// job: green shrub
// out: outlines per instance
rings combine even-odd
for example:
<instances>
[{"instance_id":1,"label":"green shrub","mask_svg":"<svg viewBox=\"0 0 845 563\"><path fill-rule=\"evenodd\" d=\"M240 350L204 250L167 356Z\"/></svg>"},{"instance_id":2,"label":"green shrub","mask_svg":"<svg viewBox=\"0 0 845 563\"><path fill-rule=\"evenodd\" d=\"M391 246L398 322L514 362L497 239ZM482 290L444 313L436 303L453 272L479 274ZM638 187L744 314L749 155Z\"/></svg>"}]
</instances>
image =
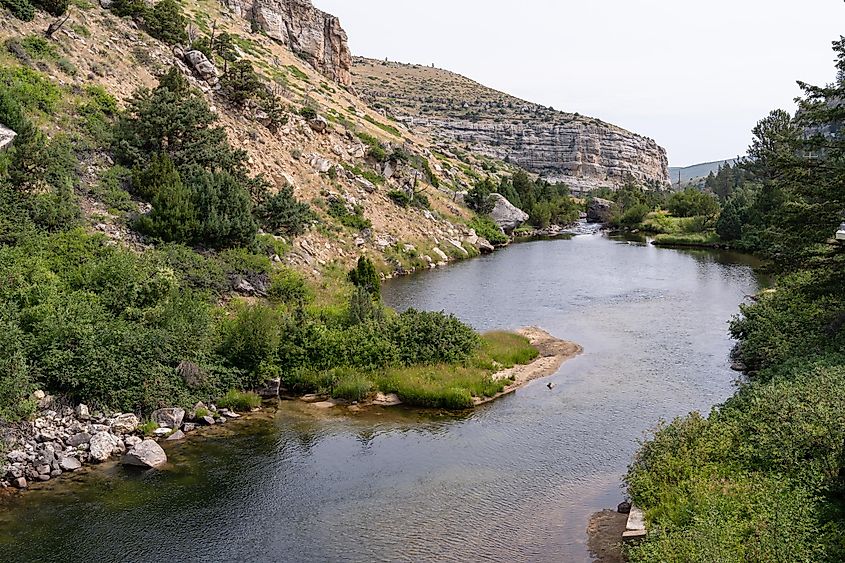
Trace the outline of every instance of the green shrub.
<instances>
[{"instance_id":1,"label":"green shrub","mask_svg":"<svg viewBox=\"0 0 845 563\"><path fill-rule=\"evenodd\" d=\"M38 7L55 17L61 16L65 14L69 5L69 0L37 0L35 3Z\"/></svg>"},{"instance_id":2,"label":"green shrub","mask_svg":"<svg viewBox=\"0 0 845 563\"><path fill-rule=\"evenodd\" d=\"M396 204L404 208L408 207L411 203L411 198L406 192L399 190L390 190L387 195L390 199Z\"/></svg>"},{"instance_id":3,"label":"green shrub","mask_svg":"<svg viewBox=\"0 0 845 563\"><path fill-rule=\"evenodd\" d=\"M461 322L453 315L447 315L441 312L425 312L409 309L408 310L388 320L387 332L399 351L400 359L404 365L433 364L442 362L451 363L464 361L479 347L480 341L478 334L469 327Z\"/></svg>"},{"instance_id":4,"label":"green shrub","mask_svg":"<svg viewBox=\"0 0 845 563\"><path fill-rule=\"evenodd\" d=\"M374 264L369 258L363 256L358 259L356 267L349 272L348 277L350 282L355 286L363 289L375 299L380 298L381 285L381 281Z\"/></svg>"},{"instance_id":5,"label":"green shrub","mask_svg":"<svg viewBox=\"0 0 845 563\"><path fill-rule=\"evenodd\" d=\"M720 208L718 200L714 195L692 188L689 188L681 192L676 192L671 195L666 202L666 208L674 215L678 217L689 217L700 216L715 217L718 213Z\"/></svg>"},{"instance_id":6,"label":"green shrub","mask_svg":"<svg viewBox=\"0 0 845 563\"><path fill-rule=\"evenodd\" d=\"M303 305L314 300L314 292L308 285L304 277L297 271L288 268L284 268L275 271L271 278L271 282L268 294L270 299L276 302Z\"/></svg>"},{"instance_id":7,"label":"green shrub","mask_svg":"<svg viewBox=\"0 0 845 563\"><path fill-rule=\"evenodd\" d=\"M651 210L645 204L637 204L625 210L622 214L618 221L622 226L633 227L639 225L645 218Z\"/></svg>"},{"instance_id":8,"label":"green shrub","mask_svg":"<svg viewBox=\"0 0 845 563\"><path fill-rule=\"evenodd\" d=\"M231 318L225 320L221 327L221 341L220 352L230 367L242 369L254 376L260 372L263 364L274 365L282 336L282 324L279 315L273 308L262 305L240 306ZM263 382L259 380L253 380L256 385Z\"/></svg>"},{"instance_id":9,"label":"green shrub","mask_svg":"<svg viewBox=\"0 0 845 563\"><path fill-rule=\"evenodd\" d=\"M0 356L0 421L13 422L28 418L35 412L36 405L30 395L35 391L35 387L29 376L29 369L24 345L25 335L14 321L3 317L12 313L7 306L0 311L0 347L4 351Z\"/></svg>"},{"instance_id":10,"label":"green shrub","mask_svg":"<svg viewBox=\"0 0 845 563\"><path fill-rule=\"evenodd\" d=\"M232 103L238 106L243 106L248 102L252 100L257 99L265 93L263 83L260 77L255 71L250 61L243 59L231 64L221 80L221 85L227 94Z\"/></svg>"},{"instance_id":11,"label":"green shrub","mask_svg":"<svg viewBox=\"0 0 845 563\"><path fill-rule=\"evenodd\" d=\"M365 132L357 132L356 135L367 147L368 155L369 156L378 162L384 162L387 160L388 156L385 150L378 139L371 135Z\"/></svg>"},{"instance_id":12,"label":"green shrub","mask_svg":"<svg viewBox=\"0 0 845 563\"><path fill-rule=\"evenodd\" d=\"M237 412L248 412L261 406L261 397L253 392L246 392L235 390L230 390L222 397L217 400L217 407L224 408Z\"/></svg>"},{"instance_id":13,"label":"green shrub","mask_svg":"<svg viewBox=\"0 0 845 563\"><path fill-rule=\"evenodd\" d=\"M58 59L58 53L54 45L48 40L43 37L36 35L28 35L20 39L19 43L29 56L37 60L48 60L52 61Z\"/></svg>"},{"instance_id":14,"label":"green shrub","mask_svg":"<svg viewBox=\"0 0 845 563\"><path fill-rule=\"evenodd\" d=\"M308 204L297 200L291 187L286 185L280 189L274 194L266 196L257 208L256 213L262 226L266 230L275 234L293 236L303 234L314 219L314 214Z\"/></svg>"},{"instance_id":15,"label":"green shrub","mask_svg":"<svg viewBox=\"0 0 845 563\"><path fill-rule=\"evenodd\" d=\"M477 215L469 222L468 226L476 231L477 235L487 240L494 245L503 245L508 243L510 239L502 231L492 218L488 216Z\"/></svg>"},{"instance_id":16,"label":"green shrub","mask_svg":"<svg viewBox=\"0 0 845 563\"><path fill-rule=\"evenodd\" d=\"M23 21L32 21L35 16L35 7L27 0L2 0L2 5L10 11L17 18Z\"/></svg>"},{"instance_id":17,"label":"green shrub","mask_svg":"<svg viewBox=\"0 0 845 563\"><path fill-rule=\"evenodd\" d=\"M315 120L318 116L317 110L312 107L308 106L303 106L298 113L307 120Z\"/></svg>"},{"instance_id":18,"label":"green shrub","mask_svg":"<svg viewBox=\"0 0 845 563\"><path fill-rule=\"evenodd\" d=\"M166 43L171 45L183 42L187 39L186 29L188 21L184 15L181 6L177 0L160 0L150 9L144 11L144 22L150 35ZM133 6L127 6L128 11L133 12L137 9ZM136 12L128 15L137 16Z\"/></svg>"},{"instance_id":19,"label":"green shrub","mask_svg":"<svg viewBox=\"0 0 845 563\"><path fill-rule=\"evenodd\" d=\"M467 192L464 200L467 206L479 214L484 215L491 213L494 208L494 204L491 199L492 187L488 180L477 184Z\"/></svg>"}]
</instances>

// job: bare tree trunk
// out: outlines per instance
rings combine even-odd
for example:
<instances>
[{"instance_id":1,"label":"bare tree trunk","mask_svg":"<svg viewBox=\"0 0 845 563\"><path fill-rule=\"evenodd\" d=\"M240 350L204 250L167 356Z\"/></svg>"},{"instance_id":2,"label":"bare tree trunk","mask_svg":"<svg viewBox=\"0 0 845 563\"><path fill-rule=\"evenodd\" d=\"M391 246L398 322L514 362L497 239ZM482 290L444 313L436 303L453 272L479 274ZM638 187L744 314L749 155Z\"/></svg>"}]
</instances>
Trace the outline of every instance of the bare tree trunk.
<instances>
[{"instance_id":1,"label":"bare tree trunk","mask_svg":"<svg viewBox=\"0 0 845 563\"><path fill-rule=\"evenodd\" d=\"M59 19L55 21L50 24L45 32L45 36L48 38L52 38L52 37L66 22L70 16L70 10L69 8L63 19Z\"/></svg>"}]
</instances>

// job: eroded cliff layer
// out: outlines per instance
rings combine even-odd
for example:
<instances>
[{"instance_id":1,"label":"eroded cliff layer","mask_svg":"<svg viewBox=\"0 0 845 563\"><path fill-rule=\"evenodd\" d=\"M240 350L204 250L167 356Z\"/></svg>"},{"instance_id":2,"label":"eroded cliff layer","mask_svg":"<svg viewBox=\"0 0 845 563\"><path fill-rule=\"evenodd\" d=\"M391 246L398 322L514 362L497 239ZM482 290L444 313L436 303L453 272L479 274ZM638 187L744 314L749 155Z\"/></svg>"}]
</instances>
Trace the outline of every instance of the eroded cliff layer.
<instances>
[{"instance_id":1,"label":"eroded cliff layer","mask_svg":"<svg viewBox=\"0 0 845 563\"><path fill-rule=\"evenodd\" d=\"M237 14L246 19L273 39L278 41L303 58L317 70L332 80L344 86L350 86L352 82L352 58L348 45L348 38L337 17L315 8L309 0L225 0L226 5Z\"/></svg>"},{"instance_id":2,"label":"eroded cliff layer","mask_svg":"<svg viewBox=\"0 0 845 563\"><path fill-rule=\"evenodd\" d=\"M642 182L658 186L669 185L668 162L665 150L653 140L590 117L561 112L522 100L486 87L460 75L436 68L355 58L353 70L357 90L376 107L383 107L413 128L489 156L510 161L542 175L549 180L566 182L574 190L585 190L603 186L619 187L629 175Z\"/></svg>"}]
</instances>

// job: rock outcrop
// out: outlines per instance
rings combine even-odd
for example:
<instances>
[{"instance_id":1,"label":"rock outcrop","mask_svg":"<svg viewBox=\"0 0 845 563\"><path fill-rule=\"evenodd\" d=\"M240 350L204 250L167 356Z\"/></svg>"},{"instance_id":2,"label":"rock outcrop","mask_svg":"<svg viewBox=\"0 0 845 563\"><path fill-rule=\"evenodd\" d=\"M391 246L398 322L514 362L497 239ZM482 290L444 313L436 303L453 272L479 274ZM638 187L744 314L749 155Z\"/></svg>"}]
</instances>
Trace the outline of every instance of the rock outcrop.
<instances>
[{"instance_id":1,"label":"rock outcrop","mask_svg":"<svg viewBox=\"0 0 845 563\"><path fill-rule=\"evenodd\" d=\"M556 110L528 102L484 86L460 75L436 68L356 58L353 70L362 97L376 107L386 107L392 115L413 130L427 134L441 141L440 151L444 154L457 147L516 164L551 181L565 183L576 193L600 187L618 188L630 177L648 185L661 188L669 186L668 160L665 151L655 141L594 118Z\"/></svg>"},{"instance_id":2,"label":"rock outcrop","mask_svg":"<svg viewBox=\"0 0 845 563\"><path fill-rule=\"evenodd\" d=\"M248 20L270 37L280 42L302 57L316 69L329 78L344 86L352 86L352 57L348 45L348 38L338 18L315 8L309 0L224 0L228 7L240 16Z\"/></svg>"}]
</instances>

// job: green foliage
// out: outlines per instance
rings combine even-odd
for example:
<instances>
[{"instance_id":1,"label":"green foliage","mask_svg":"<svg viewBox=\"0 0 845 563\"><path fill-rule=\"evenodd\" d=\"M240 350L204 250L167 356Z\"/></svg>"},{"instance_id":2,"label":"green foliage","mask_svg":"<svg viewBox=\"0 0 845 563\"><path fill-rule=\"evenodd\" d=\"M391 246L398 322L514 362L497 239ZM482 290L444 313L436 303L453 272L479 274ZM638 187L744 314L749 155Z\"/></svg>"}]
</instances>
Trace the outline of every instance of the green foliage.
<instances>
[{"instance_id":1,"label":"green foliage","mask_svg":"<svg viewBox=\"0 0 845 563\"><path fill-rule=\"evenodd\" d=\"M477 215L469 222L468 226L476 231L477 235L485 239L493 245L503 245L509 243L509 237L505 235L495 222L489 216Z\"/></svg>"},{"instance_id":2,"label":"green foliage","mask_svg":"<svg viewBox=\"0 0 845 563\"><path fill-rule=\"evenodd\" d=\"M337 398L344 399L350 401L363 401L375 391L375 384L365 376L354 371L343 370L339 373L332 374L337 378L337 382L334 386L333 396Z\"/></svg>"},{"instance_id":3,"label":"green foliage","mask_svg":"<svg viewBox=\"0 0 845 563\"><path fill-rule=\"evenodd\" d=\"M58 59L58 53L54 45L48 40L38 35L28 35L19 40L19 44L31 58L38 60L54 60Z\"/></svg>"},{"instance_id":4,"label":"green foliage","mask_svg":"<svg viewBox=\"0 0 845 563\"><path fill-rule=\"evenodd\" d=\"M142 17L147 13L147 6L144 0L114 0L110 8L112 12L121 17L131 17L135 18Z\"/></svg>"},{"instance_id":5,"label":"green foliage","mask_svg":"<svg viewBox=\"0 0 845 563\"><path fill-rule=\"evenodd\" d=\"M0 4L7 9L17 18L23 21L32 21L35 16L35 8L29 0L2 0Z\"/></svg>"},{"instance_id":6,"label":"green foliage","mask_svg":"<svg viewBox=\"0 0 845 563\"><path fill-rule=\"evenodd\" d=\"M280 189L274 194L266 196L259 205L256 212L262 227L269 232L276 234L294 236L304 233L310 222L314 219L314 215L307 203L298 201L293 194L293 189L286 185Z\"/></svg>"},{"instance_id":7,"label":"green foliage","mask_svg":"<svg viewBox=\"0 0 845 563\"><path fill-rule=\"evenodd\" d=\"M486 215L492 212L495 206L490 196L494 187L488 179L477 184L468 191L464 199L467 206L471 209L482 215Z\"/></svg>"},{"instance_id":8,"label":"green foliage","mask_svg":"<svg viewBox=\"0 0 845 563\"><path fill-rule=\"evenodd\" d=\"M301 116L307 120L315 120L318 116L316 109L310 106L303 106L299 112Z\"/></svg>"},{"instance_id":9,"label":"green foliage","mask_svg":"<svg viewBox=\"0 0 845 563\"><path fill-rule=\"evenodd\" d=\"M689 188L683 191L673 193L667 200L665 204L667 209L674 215L678 217L688 217L701 216L714 217L719 213L720 207L717 198L712 195L693 188Z\"/></svg>"},{"instance_id":10,"label":"green foliage","mask_svg":"<svg viewBox=\"0 0 845 563\"><path fill-rule=\"evenodd\" d=\"M282 323L278 312L270 307L262 305L252 305L238 308L233 317L224 321L221 327L221 341L220 352L229 366L243 369L248 373L253 384L258 385L263 382L266 371L269 367L277 364L277 356L282 336Z\"/></svg>"},{"instance_id":11,"label":"green foliage","mask_svg":"<svg viewBox=\"0 0 845 563\"><path fill-rule=\"evenodd\" d=\"M294 304L302 306L314 300L314 292L308 285L304 277L296 271L288 268L274 270L271 280L271 284L268 292L270 299L276 302L290 304Z\"/></svg>"},{"instance_id":12,"label":"green foliage","mask_svg":"<svg viewBox=\"0 0 845 563\"><path fill-rule=\"evenodd\" d=\"M365 132L357 132L356 135L367 147L368 155L376 161L379 162L385 162L388 157L387 153L379 141L373 136Z\"/></svg>"},{"instance_id":13,"label":"green foliage","mask_svg":"<svg viewBox=\"0 0 845 563\"><path fill-rule=\"evenodd\" d=\"M454 363L466 360L481 343L478 334L454 316L436 312L426 312L409 309L399 315L388 320L388 334L398 348L401 362L406 365L445 363Z\"/></svg>"},{"instance_id":14,"label":"green foliage","mask_svg":"<svg viewBox=\"0 0 845 563\"><path fill-rule=\"evenodd\" d=\"M330 216L336 219L343 225L360 231L372 227L371 221L363 216L363 209L359 206L352 206L352 211L350 211L349 206L341 200L337 198L332 198L329 202L327 211Z\"/></svg>"},{"instance_id":15,"label":"green foliage","mask_svg":"<svg viewBox=\"0 0 845 563\"><path fill-rule=\"evenodd\" d=\"M260 396L253 392L246 392L235 390L230 390L222 397L217 400L217 406L220 408L225 408L235 412L249 412L261 406L262 401Z\"/></svg>"},{"instance_id":16,"label":"green foliage","mask_svg":"<svg viewBox=\"0 0 845 563\"><path fill-rule=\"evenodd\" d=\"M36 405L31 396L35 388L28 371L27 358L24 341L26 336L19 327L15 312L10 307L4 306L0 311L0 346L3 351L0 355L0 421L15 422L22 419L26 419L34 413Z\"/></svg>"},{"instance_id":17,"label":"green foliage","mask_svg":"<svg viewBox=\"0 0 845 563\"><path fill-rule=\"evenodd\" d=\"M266 91L260 77L255 71L250 61L244 59L231 63L221 81L221 85L224 89L232 103L242 107L251 101L266 95Z\"/></svg>"},{"instance_id":18,"label":"green foliage","mask_svg":"<svg viewBox=\"0 0 845 563\"><path fill-rule=\"evenodd\" d=\"M410 206L411 202L411 198L405 191L399 190L392 190L387 193L388 197L397 205L401 207L406 208Z\"/></svg>"},{"instance_id":19,"label":"green foliage","mask_svg":"<svg viewBox=\"0 0 845 563\"><path fill-rule=\"evenodd\" d=\"M368 293L373 298L377 300L380 298L381 286L381 280L373 262L368 258L363 256L358 259L356 267L349 272L348 276L349 280L353 285L362 289Z\"/></svg>"},{"instance_id":20,"label":"green foliage","mask_svg":"<svg viewBox=\"0 0 845 563\"><path fill-rule=\"evenodd\" d=\"M0 90L20 107L20 111L39 110L49 114L53 112L61 99L61 93L58 87L42 74L27 67L0 67ZM14 123L5 122L7 126L17 131Z\"/></svg>"},{"instance_id":21,"label":"green foliage","mask_svg":"<svg viewBox=\"0 0 845 563\"><path fill-rule=\"evenodd\" d=\"M182 11L182 7L177 0L159 0L152 8L145 11L144 20L146 28L150 35L170 45L176 44L187 40L186 26L188 22Z\"/></svg>"},{"instance_id":22,"label":"green foliage","mask_svg":"<svg viewBox=\"0 0 845 563\"><path fill-rule=\"evenodd\" d=\"M618 220L618 223L623 226L632 227L641 223L651 210L644 204L637 204L627 208Z\"/></svg>"},{"instance_id":23,"label":"green foliage","mask_svg":"<svg viewBox=\"0 0 845 563\"><path fill-rule=\"evenodd\" d=\"M55 17L61 16L65 14L69 5L69 0L37 0L35 3L38 7Z\"/></svg>"}]
</instances>

